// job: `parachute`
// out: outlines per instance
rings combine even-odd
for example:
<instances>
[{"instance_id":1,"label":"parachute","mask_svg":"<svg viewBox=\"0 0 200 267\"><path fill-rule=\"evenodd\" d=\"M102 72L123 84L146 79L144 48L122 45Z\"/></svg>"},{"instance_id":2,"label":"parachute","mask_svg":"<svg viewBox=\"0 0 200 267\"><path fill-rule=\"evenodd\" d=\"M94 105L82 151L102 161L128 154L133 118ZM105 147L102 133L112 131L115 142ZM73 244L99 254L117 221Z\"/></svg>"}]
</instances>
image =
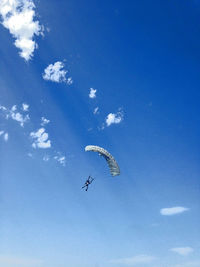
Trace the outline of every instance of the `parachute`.
<instances>
[{"instance_id":1,"label":"parachute","mask_svg":"<svg viewBox=\"0 0 200 267\"><path fill-rule=\"evenodd\" d=\"M99 155L104 157L108 164L110 171L110 172L112 176L116 176L120 174L120 170L118 165L116 161L112 155L107 151L105 149L98 146L90 145L89 145L85 147L85 151L91 151L99 153Z\"/></svg>"}]
</instances>

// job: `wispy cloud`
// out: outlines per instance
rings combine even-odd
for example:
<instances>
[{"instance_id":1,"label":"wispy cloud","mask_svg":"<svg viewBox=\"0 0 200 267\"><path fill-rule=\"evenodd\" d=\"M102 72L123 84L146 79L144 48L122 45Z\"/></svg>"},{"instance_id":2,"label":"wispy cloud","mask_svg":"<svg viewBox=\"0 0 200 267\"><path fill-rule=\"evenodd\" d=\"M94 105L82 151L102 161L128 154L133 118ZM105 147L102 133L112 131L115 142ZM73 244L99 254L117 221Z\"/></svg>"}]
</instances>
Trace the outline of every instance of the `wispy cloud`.
<instances>
[{"instance_id":1,"label":"wispy cloud","mask_svg":"<svg viewBox=\"0 0 200 267\"><path fill-rule=\"evenodd\" d=\"M44 117L42 117L41 120L41 125L44 126L50 122L50 120L49 120Z\"/></svg>"},{"instance_id":2,"label":"wispy cloud","mask_svg":"<svg viewBox=\"0 0 200 267\"><path fill-rule=\"evenodd\" d=\"M5 133L3 137L5 139L3 140L7 142L9 137L8 133Z\"/></svg>"},{"instance_id":3,"label":"wispy cloud","mask_svg":"<svg viewBox=\"0 0 200 267\"><path fill-rule=\"evenodd\" d=\"M92 88L90 88L89 97L90 98L96 98L96 94L97 90Z\"/></svg>"},{"instance_id":4,"label":"wispy cloud","mask_svg":"<svg viewBox=\"0 0 200 267\"><path fill-rule=\"evenodd\" d=\"M33 0L0 0L0 13L2 20L2 25L9 30L11 34L15 39L14 45L21 50L20 55L22 57L27 61L30 60L33 55L34 51L37 47L37 45L33 36L42 34L43 30L43 26L40 26L39 21L35 20L35 6Z\"/></svg>"},{"instance_id":5,"label":"wispy cloud","mask_svg":"<svg viewBox=\"0 0 200 267\"><path fill-rule=\"evenodd\" d=\"M67 83L69 85L71 85L73 82L72 77L71 77L67 78L66 84Z\"/></svg>"},{"instance_id":6,"label":"wispy cloud","mask_svg":"<svg viewBox=\"0 0 200 267\"><path fill-rule=\"evenodd\" d=\"M180 255L186 256L194 251L193 248L189 247L174 247L176 248L171 248L170 251L177 253Z\"/></svg>"},{"instance_id":7,"label":"wispy cloud","mask_svg":"<svg viewBox=\"0 0 200 267\"><path fill-rule=\"evenodd\" d=\"M199 267L200 265L200 260L193 260L195 261L190 261L175 265L174 267Z\"/></svg>"},{"instance_id":8,"label":"wispy cloud","mask_svg":"<svg viewBox=\"0 0 200 267\"><path fill-rule=\"evenodd\" d=\"M160 211L161 215L164 215L169 216L182 213L189 210L188 208L179 206L175 206L177 207L166 208L162 208Z\"/></svg>"},{"instance_id":9,"label":"wispy cloud","mask_svg":"<svg viewBox=\"0 0 200 267\"><path fill-rule=\"evenodd\" d=\"M99 107L96 107L93 112L93 114L98 114L99 112Z\"/></svg>"},{"instance_id":10,"label":"wispy cloud","mask_svg":"<svg viewBox=\"0 0 200 267\"><path fill-rule=\"evenodd\" d=\"M49 155L45 155L44 157L43 155L43 161L47 162L48 161L50 160L50 156Z\"/></svg>"},{"instance_id":11,"label":"wispy cloud","mask_svg":"<svg viewBox=\"0 0 200 267\"><path fill-rule=\"evenodd\" d=\"M7 142L9 137L8 133L7 132L5 133L2 129L0 132L0 136L2 136L5 142Z\"/></svg>"},{"instance_id":12,"label":"wispy cloud","mask_svg":"<svg viewBox=\"0 0 200 267\"><path fill-rule=\"evenodd\" d=\"M50 148L51 146L51 142L48 138L48 133L46 133L44 128L41 128L39 129L35 132L31 132L30 134L31 138L35 141L32 144L33 147L36 148L45 148L43 149Z\"/></svg>"},{"instance_id":13,"label":"wispy cloud","mask_svg":"<svg viewBox=\"0 0 200 267\"><path fill-rule=\"evenodd\" d=\"M128 265L133 266L137 266L139 264L148 264L154 261L155 259L156 261L156 257L148 255L138 255L133 257L127 258L123 258L111 260L110 263L117 264Z\"/></svg>"},{"instance_id":14,"label":"wispy cloud","mask_svg":"<svg viewBox=\"0 0 200 267\"><path fill-rule=\"evenodd\" d=\"M51 156L47 154L42 157L43 161L47 162L51 159L53 158L55 160L60 164L63 166L66 166L66 157L61 154L61 152L56 152L56 155L54 156L51 155Z\"/></svg>"},{"instance_id":15,"label":"wispy cloud","mask_svg":"<svg viewBox=\"0 0 200 267\"><path fill-rule=\"evenodd\" d=\"M43 78L50 81L60 83L64 82L68 84L69 85L73 83L72 77L66 78L66 73L67 75L68 71L64 69L65 66L63 62L59 61L58 61L53 64L50 64L44 71Z\"/></svg>"},{"instance_id":16,"label":"wispy cloud","mask_svg":"<svg viewBox=\"0 0 200 267\"><path fill-rule=\"evenodd\" d=\"M26 112L29 110L29 105L25 103L23 103L22 106L22 110Z\"/></svg>"},{"instance_id":17,"label":"wispy cloud","mask_svg":"<svg viewBox=\"0 0 200 267\"><path fill-rule=\"evenodd\" d=\"M54 156L54 159L58 161L62 166L65 166L66 164L66 157L64 156Z\"/></svg>"},{"instance_id":18,"label":"wispy cloud","mask_svg":"<svg viewBox=\"0 0 200 267\"><path fill-rule=\"evenodd\" d=\"M114 114L115 113L109 113L107 116L105 120L106 122L107 127L108 127L112 124L117 124L121 123L121 122L123 119L123 114L121 110L119 111L118 112Z\"/></svg>"},{"instance_id":19,"label":"wispy cloud","mask_svg":"<svg viewBox=\"0 0 200 267\"><path fill-rule=\"evenodd\" d=\"M43 261L41 260L35 259L19 258L21 257L10 256L0 255L0 265L2 266L6 265L13 266L22 266L26 267L28 266L37 267L42 266Z\"/></svg>"},{"instance_id":20,"label":"wispy cloud","mask_svg":"<svg viewBox=\"0 0 200 267\"><path fill-rule=\"evenodd\" d=\"M0 110L5 111L8 109L4 106L0 105Z\"/></svg>"}]
</instances>

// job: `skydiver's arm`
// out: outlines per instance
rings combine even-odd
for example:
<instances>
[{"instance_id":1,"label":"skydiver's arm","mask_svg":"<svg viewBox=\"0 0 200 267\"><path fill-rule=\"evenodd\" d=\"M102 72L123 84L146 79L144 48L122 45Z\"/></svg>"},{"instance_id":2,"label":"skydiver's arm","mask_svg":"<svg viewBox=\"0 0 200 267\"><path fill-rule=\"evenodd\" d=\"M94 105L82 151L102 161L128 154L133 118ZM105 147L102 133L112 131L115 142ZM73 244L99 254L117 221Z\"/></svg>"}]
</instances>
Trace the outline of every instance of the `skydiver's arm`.
<instances>
[{"instance_id":1,"label":"skydiver's arm","mask_svg":"<svg viewBox=\"0 0 200 267\"><path fill-rule=\"evenodd\" d=\"M91 177L90 183L92 183L94 179L94 178Z\"/></svg>"}]
</instances>

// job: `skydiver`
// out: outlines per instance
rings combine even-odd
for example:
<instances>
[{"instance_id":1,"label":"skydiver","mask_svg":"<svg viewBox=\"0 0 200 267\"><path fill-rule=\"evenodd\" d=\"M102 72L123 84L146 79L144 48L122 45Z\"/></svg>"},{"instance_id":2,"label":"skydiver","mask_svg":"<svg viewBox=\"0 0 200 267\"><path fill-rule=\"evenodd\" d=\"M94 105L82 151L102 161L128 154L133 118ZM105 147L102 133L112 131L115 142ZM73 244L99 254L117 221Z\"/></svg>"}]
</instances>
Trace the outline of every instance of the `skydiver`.
<instances>
[{"instance_id":1,"label":"skydiver","mask_svg":"<svg viewBox=\"0 0 200 267\"><path fill-rule=\"evenodd\" d=\"M93 182L94 178L93 178L90 176L89 176L84 185L82 188L85 188L86 187L85 191L87 191L90 184Z\"/></svg>"}]
</instances>

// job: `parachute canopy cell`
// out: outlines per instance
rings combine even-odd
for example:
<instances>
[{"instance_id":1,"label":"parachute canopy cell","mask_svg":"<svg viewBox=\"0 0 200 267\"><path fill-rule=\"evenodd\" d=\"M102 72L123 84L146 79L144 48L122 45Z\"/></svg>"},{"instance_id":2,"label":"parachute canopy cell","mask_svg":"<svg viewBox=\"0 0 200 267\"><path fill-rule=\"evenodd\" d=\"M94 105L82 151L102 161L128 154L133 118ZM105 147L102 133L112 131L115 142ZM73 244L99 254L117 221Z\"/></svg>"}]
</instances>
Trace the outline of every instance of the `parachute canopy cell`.
<instances>
[{"instance_id":1,"label":"parachute canopy cell","mask_svg":"<svg viewBox=\"0 0 200 267\"><path fill-rule=\"evenodd\" d=\"M105 149L98 146L90 145L89 145L85 147L85 151L89 151L98 152L100 156L103 156L107 162L110 170L110 172L112 176L116 176L120 174L120 170L118 165L116 161L112 155L107 151Z\"/></svg>"}]
</instances>

